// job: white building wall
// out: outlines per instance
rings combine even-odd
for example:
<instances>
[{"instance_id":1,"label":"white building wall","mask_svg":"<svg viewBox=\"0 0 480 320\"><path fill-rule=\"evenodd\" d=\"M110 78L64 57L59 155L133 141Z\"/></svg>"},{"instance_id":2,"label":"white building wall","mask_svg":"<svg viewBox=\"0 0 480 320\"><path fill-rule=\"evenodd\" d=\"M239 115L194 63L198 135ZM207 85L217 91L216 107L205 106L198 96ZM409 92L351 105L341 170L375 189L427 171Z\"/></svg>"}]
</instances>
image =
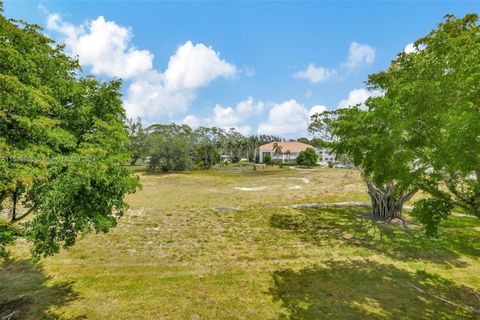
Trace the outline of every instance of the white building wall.
<instances>
[{"instance_id":1,"label":"white building wall","mask_svg":"<svg viewBox=\"0 0 480 320\"><path fill-rule=\"evenodd\" d=\"M319 151L319 155L320 155L322 159L321 162L327 162L325 163L331 162L335 162L336 160L336 158L332 151L326 148L320 148Z\"/></svg>"},{"instance_id":2,"label":"white building wall","mask_svg":"<svg viewBox=\"0 0 480 320\"><path fill-rule=\"evenodd\" d=\"M260 151L259 154L259 161L260 163L264 163L264 154L268 154L266 153L270 154L270 155L273 160L274 156L273 158L273 152L269 151Z\"/></svg>"},{"instance_id":3,"label":"white building wall","mask_svg":"<svg viewBox=\"0 0 480 320\"><path fill-rule=\"evenodd\" d=\"M322 158L321 162L327 163L329 162L333 162L337 161L335 156L329 149L325 148L314 148L318 156ZM260 151L259 149L259 161L260 163L264 163L264 154L270 154L272 160L280 160L285 163L288 162L288 155L284 153L282 153L278 155L274 154L273 151ZM298 157L299 153L293 153L293 151L290 155L290 161L294 162L297 157Z\"/></svg>"}]
</instances>

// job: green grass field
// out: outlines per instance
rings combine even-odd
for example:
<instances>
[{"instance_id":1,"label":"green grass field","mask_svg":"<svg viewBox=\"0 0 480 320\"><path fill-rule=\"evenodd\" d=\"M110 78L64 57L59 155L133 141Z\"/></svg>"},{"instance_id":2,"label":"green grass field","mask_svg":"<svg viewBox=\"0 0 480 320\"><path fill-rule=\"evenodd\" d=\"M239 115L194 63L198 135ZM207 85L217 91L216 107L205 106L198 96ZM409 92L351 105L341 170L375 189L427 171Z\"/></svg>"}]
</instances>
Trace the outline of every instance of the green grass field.
<instances>
[{"instance_id":1,"label":"green grass field","mask_svg":"<svg viewBox=\"0 0 480 320\"><path fill-rule=\"evenodd\" d=\"M476 319L480 314L480 220L463 217L452 217L442 225L439 237L435 239L424 238L420 227L411 219L406 226L370 220L367 208L280 208L286 205L323 202L368 201L368 196L359 176L355 171L330 169L300 170L261 169L253 171L251 167L232 167L225 169L166 175L142 175L143 189L128 198L131 208L111 233L86 236L70 249L33 266L28 261L28 246L20 241L13 248L15 260L2 266L0 273L0 316L17 310L12 319L332 319Z\"/></svg>"}]
</instances>

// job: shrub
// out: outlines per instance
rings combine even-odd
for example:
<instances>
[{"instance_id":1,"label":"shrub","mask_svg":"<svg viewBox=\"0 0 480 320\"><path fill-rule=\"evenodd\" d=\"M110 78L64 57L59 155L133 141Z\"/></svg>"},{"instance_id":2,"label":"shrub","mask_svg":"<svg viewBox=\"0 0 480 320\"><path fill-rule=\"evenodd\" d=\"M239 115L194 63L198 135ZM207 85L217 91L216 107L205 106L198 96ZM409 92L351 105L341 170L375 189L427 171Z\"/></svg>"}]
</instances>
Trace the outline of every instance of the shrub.
<instances>
[{"instance_id":1,"label":"shrub","mask_svg":"<svg viewBox=\"0 0 480 320\"><path fill-rule=\"evenodd\" d=\"M272 158L270 154L266 154L264 157L264 163L268 166L272 165Z\"/></svg>"},{"instance_id":2,"label":"shrub","mask_svg":"<svg viewBox=\"0 0 480 320\"><path fill-rule=\"evenodd\" d=\"M277 166L282 167L283 164L281 160L275 159L277 160L272 160L272 165L273 165Z\"/></svg>"},{"instance_id":3,"label":"shrub","mask_svg":"<svg viewBox=\"0 0 480 320\"><path fill-rule=\"evenodd\" d=\"M299 165L303 165L308 167L317 165L316 164L318 159L318 156L313 148L306 148L306 150L300 152L297 158L296 157L296 161Z\"/></svg>"}]
</instances>

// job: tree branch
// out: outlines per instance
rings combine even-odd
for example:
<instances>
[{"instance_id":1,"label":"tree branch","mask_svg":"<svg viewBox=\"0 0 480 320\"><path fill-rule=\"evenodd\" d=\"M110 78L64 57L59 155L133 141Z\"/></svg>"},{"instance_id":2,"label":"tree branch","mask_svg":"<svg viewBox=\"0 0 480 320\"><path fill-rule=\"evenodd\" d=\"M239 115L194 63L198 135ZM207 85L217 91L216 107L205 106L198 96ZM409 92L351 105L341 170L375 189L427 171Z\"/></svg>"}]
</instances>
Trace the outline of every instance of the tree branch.
<instances>
[{"instance_id":1,"label":"tree branch","mask_svg":"<svg viewBox=\"0 0 480 320\"><path fill-rule=\"evenodd\" d=\"M38 206L37 205L33 205L28 211L22 215L18 217L16 217L11 219L11 223L14 223L22 220L28 216L36 210Z\"/></svg>"}]
</instances>

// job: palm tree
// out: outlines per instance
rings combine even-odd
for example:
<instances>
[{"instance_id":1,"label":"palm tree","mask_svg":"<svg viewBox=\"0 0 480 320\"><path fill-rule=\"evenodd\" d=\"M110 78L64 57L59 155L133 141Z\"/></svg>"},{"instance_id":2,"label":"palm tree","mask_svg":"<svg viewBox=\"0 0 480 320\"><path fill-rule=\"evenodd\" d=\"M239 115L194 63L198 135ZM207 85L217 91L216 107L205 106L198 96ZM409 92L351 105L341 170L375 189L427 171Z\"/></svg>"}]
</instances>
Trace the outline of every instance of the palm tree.
<instances>
[{"instance_id":1,"label":"palm tree","mask_svg":"<svg viewBox=\"0 0 480 320\"><path fill-rule=\"evenodd\" d=\"M286 150L285 153L287 156L289 167L290 169L290 164L291 152L290 150Z\"/></svg>"},{"instance_id":2,"label":"palm tree","mask_svg":"<svg viewBox=\"0 0 480 320\"><path fill-rule=\"evenodd\" d=\"M273 145L273 151L276 156L276 157L278 161L278 157L282 152L282 146L281 146L276 142L274 142Z\"/></svg>"},{"instance_id":3,"label":"palm tree","mask_svg":"<svg viewBox=\"0 0 480 320\"><path fill-rule=\"evenodd\" d=\"M258 136L254 135L253 135L249 137L249 152L252 152L253 150L253 161L255 164L257 157L257 150L259 142Z\"/></svg>"}]
</instances>

